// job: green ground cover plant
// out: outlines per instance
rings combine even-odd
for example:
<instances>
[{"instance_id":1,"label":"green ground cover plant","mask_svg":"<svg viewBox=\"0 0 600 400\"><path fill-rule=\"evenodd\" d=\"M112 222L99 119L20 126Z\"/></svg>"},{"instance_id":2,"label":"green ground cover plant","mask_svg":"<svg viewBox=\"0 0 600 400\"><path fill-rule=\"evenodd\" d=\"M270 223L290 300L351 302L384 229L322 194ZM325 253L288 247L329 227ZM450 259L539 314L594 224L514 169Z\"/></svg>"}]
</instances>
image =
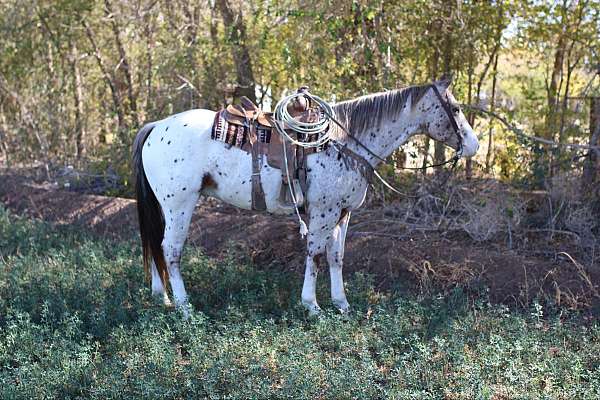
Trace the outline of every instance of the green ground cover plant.
<instances>
[{"instance_id":1,"label":"green ground cover plant","mask_svg":"<svg viewBox=\"0 0 600 400\"><path fill-rule=\"evenodd\" d=\"M384 293L375 291L368 276L357 274L347 282L353 314L342 317L329 306L319 318L308 318L299 303L300 278L293 273L279 271L276 267L258 268L235 254L224 260L211 259L196 248L187 249L182 265L195 311L190 319L184 322L178 313L156 305L144 280L137 237L123 243L97 239L73 228L57 228L42 222L21 218L0 208L0 399L74 398L277 398L310 399L318 398L465 399L598 399L600 395L600 323L560 310L549 316L536 304L529 310L513 310L486 302L483 297L473 301L458 288L449 295L431 294L425 296L398 290ZM318 296L327 298L327 280L322 278Z\"/></svg>"}]
</instances>

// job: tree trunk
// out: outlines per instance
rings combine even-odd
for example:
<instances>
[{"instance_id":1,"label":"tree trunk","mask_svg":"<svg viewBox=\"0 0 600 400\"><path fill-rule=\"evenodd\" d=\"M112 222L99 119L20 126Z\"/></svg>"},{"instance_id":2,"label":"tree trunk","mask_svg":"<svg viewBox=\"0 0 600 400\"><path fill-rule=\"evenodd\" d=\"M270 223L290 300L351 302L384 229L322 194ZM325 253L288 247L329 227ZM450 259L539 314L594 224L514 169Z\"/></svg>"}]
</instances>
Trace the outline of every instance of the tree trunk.
<instances>
[{"instance_id":1,"label":"tree trunk","mask_svg":"<svg viewBox=\"0 0 600 400\"><path fill-rule=\"evenodd\" d=\"M241 10L236 16L227 0L219 0L217 1L224 23L225 27L228 32L228 36L231 47L234 63L236 68L237 84L234 97L246 96L256 104L255 85L255 81L251 61L250 53L246 44L246 32Z\"/></svg>"},{"instance_id":2,"label":"tree trunk","mask_svg":"<svg viewBox=\"0 0 600 400\"><path fill-rule=\"evenodd\" d=\"M45 173L48 180L50 179L49 164L49 148L47 138L42 135L40 125L34 116L27 107L24 100L22 100L18 93L9 86L8 82L4 76L0 73L0 92L4 92L7 98L13 103L15 108L19 110L20 115L23 125L30 129L38 143L39 149L38 153L40 158L43 160Z\"/></svg>"},{"instance_id":3,"label":"tree trunk","mask_svg":"<svg viewBox=\"0 0 600 400\"><path fill-rule=\"evenodd\" d=\"M550 83L548 89L548 97L546 127L545 138L549 139L553 139L557 123L556 115L558 103L559 87L562 75L566 42L564 33L559 36L557 47L555 51L553 68Z\"/></svg>"},{"instance_id":4,"label":"tree trunk","mask_svg":"<svg viewBox=\"0 0 600 400\"><path fill-rule=\"evenodd\" d=\"M422 165L423 171L422 169L422 174L426 176L427 171L426 169L428 164L427 162L429 154L430 148L430 138L429 136L425 136L423 150L423 156L424 154Z\"/></svg>"},{"instance_id":5,"label":"tree trunk","mask_svg":"<svg viewBox=\"0 0 600 400\"><path fill-rule=\"evenodd\" d=\"M183 13L186 19L185 24L186 52L186 56L190 75L188 80L191 82L191 86L188 91L190 96L190 101L189 108L195 108L200 106L200 96L198 90L199 84L198 73L199 69L196 62L196 55L198 36L198 32L200 13L200 4L190 5L190 1L183 1L181 5Z\"/></svg>"},{"instance_id":6,"label":"tree trunk","mask_svg":"<svg viewBox=\"0 0 600 400\"><path fill-rule=\"evenodd\" d=\"M95 39L95 36L90 27L84 19L81 22L86 32L86 35L92 47L93 53L99 68L102 73L103 79L110 90L114 111L117 115L119 133L126 128L125 117L123 109L123 105L121 101L121 97L114 82L114 74L109 71L100 52L99 48Z\"/></svg>"},{"instance_id":7,"label":"tree trunk","mask_svg":"<svg viewBox=\"0 0 600 400\"><path fill-rule=\"evenodd\" d=\"M138 100L142 102L143 108L139 113L140 121L144 121L148 119L149 110L154 110L155 106L155 97L153 91L153 76L154 62L153 58L155 42L154 36L155 28L155 20L152 16L151 10L148 10L143 18L144 28L144 33L146 37L145 49L146 67L145 76L142 78L142 72L140 72L140 94L142 86L141 82L145 80L145 95L143 100Z\"/></svg>"},{"instance_id":8,"label":"tree trunk","mask_svg":"<svg viewBox=\"0 0 600 400\"><path fill-rule=\"evenodd\" d=\"M473 81L474 69L474 51L472 46L469 46L469 55L468 78L468 94L467 103L472 104ZM469 181L472 177L472 158L467 158L465 162L465 178ZM474 125L475 115L471 110L468 114L467 119L470 125L472 126Z\"/></svg>"},{"instance_id":9,"label":"tree trunk","mask_svg":"<svg viewBox=\"0 0 600 400\"><path fill-rule=\"evenodd\" d=\"M453 31L451 23L453 16L453 3L450 1L446 3L446 18L444 24L449 24L446 26L442 26L442 34L444 35L443 68L443 72L445 76L449 76L452 71L453 45ZM445 144L435 140L434 155L434 159L435 163L440 163L444 162L446 155L445 148Z\"/></svg>"},{"instance_id":10,"label":"tree trunk","mask_svg":"<svg viewBox=\"0 0 600 400\"><path fill-rule=\"evenodd\" d=\"M564 142L566 115L568 107L568 102L570 91L570 85L572 73L572 68L567 64L567 76L566 80L565 89L562 101L560 115L560 121L557 141L560 143ZM555 161L551 166L551 175L554 176L561 168L563 152L559 146L556 150L556 154Z\"/></svg>"},{"instance_id":11,"label":"tree trunk","mask_svg":"<svg viewBox=\"0 0 600 400\"><path fill-rule=\"evenodd\" d=\"M125 83L127 87L128 108L131 121L136 128L140 125L139 117L137 111L137 99L134 90L131 70L130 65L126 51L120 36L121 28L118 23L117 18L113 11L112 6L109 0L104 1L108 19L109 18L115 42L120 59L118 69L122 71L125 79Z\"/></svg>"},{"instance_id":12,"label":"tree trunk","mask_svg":"<svg viewBox=\"0 0 600 400\"><path fill-rule=\"evenodd\" d=\"M545 127L545 131L541 136L549 140L556 141L560 141L560 137L556 137L559 130L559 107L560 97L564 80L563 71L569 41L576 40L571 38L571 30L572 30L570 18L576 12L579 1L575 0L569 1L563 0L559 5L557 1L557 11L561 16L561 27L555 40L556 44L553 60L552 70L550 76L550 80L547 84L547 105ZM537 181L538 186L543 186L547 177L552 177L554 173L554 167L560 159L560 154L557 149L553 148L545 151L537 151L534 156L533 161L533 174Z\"/></svg>"},{"instance_id":13,"label":"tree trunk","mask_svg":"<svg viewBox=\"0 0 600 400\"><path fill-rule=\"evenodd\" d=\"M490 121L490 125L488 133L488 147L486 155L486 173L490 173L492 166L493 155L494 153L493 128L492 121ZM496 53L492 73L492 88L490 100L490 111L495 113L495 102L497 79L497 71L498 59L499 55Z\"/></svg>"},{"instance_id":14,"label":"tree trunk","mask_svg":"<svg viewBox=\"0 0 600 400\"><path fill-rule=\"evenodd\" d=\"M10 161L9 156L10 152L8 150L8 126L3 104L0 100L0 149L2 152L5 165L8 168L10 168Z\"/></svg>"},{"instance_id":15,"label":"tree trunk","mask_svg":"<svg viewBox=\"0 0 600 400\"><path fill-rule=\"evenodd\" d=\"M600 176L600 149L590 149L589 151L583 167L582 186L583 193L592 193L594 187ZM600 97L592 97L590 105L590 133L589 146L600 146Z\"/></svg>"},{"instance_id":16,"label":"tree trunk","mask_svg":"<svg viewBox=\"0 0 600 400\"><path fill-rule=\"evenodd\" d=\"M76 142L76 158L78 161L85 157L87 151L85 143L86 137L86 129L84 121L83 90L83 86L81 74L78 61L79 54L75 44L72 40L70 44L71 52L69 62L71 68L73 97L75 105L75 120Z\"/></svg>"},{"instance_id":17,"label":"tree trunk","mask_svg":"<svg viewBox=\"0 0 600 400\"><path fill-rule=\"evenodd\" d=\"M436 81L439 68L439 60L440 56L439 45L439 32L441 28L441 24L439 20L431 22L430 31L435 33L430 37L430 44L433 48L433 53L429 61L429 73L432 80ZM429 136L425 136L423 151L422 175L426 175L427 173L428 158L431 145L431 141Z\"/></svg>"},{"instance_id":18,"label":"tree trunk","mask_svg":"<svg viewBox=\"0 0 600 400\"><path fill-rule=\"evenodd\" d=\"M563 61L566 65L567 71L567 76L565 82L565 88L560 109L560 122L558 130L558 135L557 139L558 143L563 143L565 140L565 126L569 102L569 96L571 88L571 80L573 73L581 58L580 56L575 56L573 62L571 60L576 40L574 37L570 42L563 53ZM583 9L586 7L580 7L578 13L576 13L577 17L573 24L566 28L565 28L568 35L576 35L583 18ZM563 152L560 147L556 149L556 157L554 162L551 166L551 174L555 175L557 171L560 171L563 160ZM575 14L577 7L577 1L575 1L569 7L570 13ZM558 103L555 109L556 113L558 110ZM555 101L558 102L558 95Z\"/></svg>"},{"instance_id":19,"label":"tree trunk","mask_svg":"<svg viewBox=\"0 0 600 400\"><path fill-rule=\"evenodd\" d=\"M565 0L561 3L562 13L561 23L562 27L560 31L554 56L554 60L550 83L548 87L548 113L546 123L546 138L555 140L554 136L558 130L557 128L558 122L557 115L559 100L563 77L563 68L568 45L569 37L572 27L568 15L574 15L578 9L579 0L574 0L569 3ZM582 9L581 8L576 25L580 23L583 17Z\"/></svg>"},{"instance_id":20,"label":"tree trunk","mask_svg":"<svg viewBox=\"0 0 600 400\"><path fill-rule=\"evenodd\" d=\"M205 57L203 61L204 66L202 73L198 75L198 88L202 96L202 106L206 108L213 109L223 108L227 103L227 97L222 84L227 81L226 72L222 65L222 61L220 55L223 51L223 44L218 32L219 24L219 11L216 4L212 3L210 7L210 16L208 19L208 30L210 42L209 48L210 50Z\"/></svg>"}]
</instances>

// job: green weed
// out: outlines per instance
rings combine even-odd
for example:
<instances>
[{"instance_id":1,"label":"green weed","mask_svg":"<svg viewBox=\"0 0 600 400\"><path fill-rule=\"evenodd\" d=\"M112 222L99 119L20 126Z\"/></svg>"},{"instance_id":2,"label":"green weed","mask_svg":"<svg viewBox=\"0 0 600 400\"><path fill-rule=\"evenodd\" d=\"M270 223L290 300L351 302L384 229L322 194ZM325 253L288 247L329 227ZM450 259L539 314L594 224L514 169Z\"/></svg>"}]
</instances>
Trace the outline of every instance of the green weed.
<instances>
[{"instance_id":1,"label":"green weed","mask_svg":"<svg viewBox=\"0 0 600 400\"><path fill-rule=\"evenodd\" d=\"M600 327L598 322L582 321L577 315L545 317L535 307L530 313L512 310L480 300L472 304L458 287L451 295L420 298L414 295L375 292L368 276L360 275L349 278L348 290L354 309L349 317L338 315L327 303L327 276L323 274L319 294L326 312L318 318L308 318L299 304L301 277L272 268L259 270L235 257L219 261L205 257L199 249L188 249L183 261L184 274L195 310L191 318L184 322L178 313L156 305L143 278L138 240L122 242L103 241L76 230L23 219L0 209L0 397L7 399L55 398L171 398L418 399L596 399L600 397Z\"/></svg>"}]
</instances>

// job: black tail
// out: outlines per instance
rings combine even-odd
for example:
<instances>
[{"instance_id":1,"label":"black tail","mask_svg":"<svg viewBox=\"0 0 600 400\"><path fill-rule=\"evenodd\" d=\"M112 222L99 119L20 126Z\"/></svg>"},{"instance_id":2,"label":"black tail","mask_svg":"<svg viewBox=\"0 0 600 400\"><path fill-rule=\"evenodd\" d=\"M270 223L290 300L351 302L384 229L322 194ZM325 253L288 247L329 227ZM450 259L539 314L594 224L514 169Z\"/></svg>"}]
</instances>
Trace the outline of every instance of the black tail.
<instances>
[{"instance_id":1,"label":"black tail","mask_svg":"<svg viewBox=\"0 0 600 400\"><path fill-rule=\"evenodd\" d=\"M154 124L151 123L146 125L140 130L135 139L133 146L133 165L135 186L139 224L143 251L143 262L147 279L150 275L150 260L153 259L164 285L167 281L168 273L162 247L165 227L164 216L160 205L147 180L142 161L142 148L148 136L154 128Z\"/></svg>"}]
</instances>

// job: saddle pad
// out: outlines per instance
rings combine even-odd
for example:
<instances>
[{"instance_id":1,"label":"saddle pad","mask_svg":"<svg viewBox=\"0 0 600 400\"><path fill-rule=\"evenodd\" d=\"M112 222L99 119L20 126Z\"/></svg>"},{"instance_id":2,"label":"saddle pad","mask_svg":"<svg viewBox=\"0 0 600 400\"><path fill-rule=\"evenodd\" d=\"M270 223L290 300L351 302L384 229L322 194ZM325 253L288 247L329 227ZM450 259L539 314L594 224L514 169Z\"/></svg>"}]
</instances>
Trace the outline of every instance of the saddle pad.
<instances>
[{"instance_id":1,"label":"saddle pad","mask_svg":"<svg viewBox=\"0 0 600 400\"><path fill-rule=\"evenodd\" d=\"M247 146L245 146L248 141L249 127L242 124L237 124L227 121L224 117L225 110L220 110L216 115L211 134L211 138L245 150L250 153L251 149ZM256 130L258 142L266 144L270 142L272 130L269 127L258 125Z\"/></svg>"}]
</instances>

